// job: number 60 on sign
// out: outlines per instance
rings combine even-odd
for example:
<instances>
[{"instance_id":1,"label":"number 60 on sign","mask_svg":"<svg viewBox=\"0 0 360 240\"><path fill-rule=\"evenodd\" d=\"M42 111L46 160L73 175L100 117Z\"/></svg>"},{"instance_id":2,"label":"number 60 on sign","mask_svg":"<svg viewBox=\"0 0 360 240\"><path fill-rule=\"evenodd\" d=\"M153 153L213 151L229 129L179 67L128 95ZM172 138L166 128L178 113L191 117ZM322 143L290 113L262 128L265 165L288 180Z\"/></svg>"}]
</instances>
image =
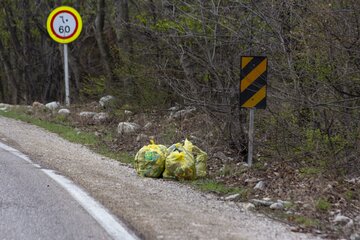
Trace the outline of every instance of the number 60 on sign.
<instances>
[{"instance_id":1,"label":"number 60 on sign","mask_svg":"<svg viewBox=\"0 0 360 240\"><path fill-rule=\"evenodd\" d=\"M82 20L80 14L73 8L66 6L62 6L53 10L48 17L47 22L47 29L49 34L52 39L59 43L66 44L75 41L79 36L82 30Z\"/></svg>"}]
</instances>

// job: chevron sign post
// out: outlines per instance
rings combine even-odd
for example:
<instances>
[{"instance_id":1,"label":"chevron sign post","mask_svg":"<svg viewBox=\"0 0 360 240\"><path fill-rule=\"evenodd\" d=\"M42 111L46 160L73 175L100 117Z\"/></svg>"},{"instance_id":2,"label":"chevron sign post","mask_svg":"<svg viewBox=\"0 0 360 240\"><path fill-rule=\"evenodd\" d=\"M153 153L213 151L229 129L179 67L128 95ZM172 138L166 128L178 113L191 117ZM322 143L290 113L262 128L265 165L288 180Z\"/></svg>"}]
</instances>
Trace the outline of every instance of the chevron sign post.
<instances>
[{"instance_id":1,"label":"chevron sign post","mask_svg":"<svg viewBox=\"0 0 360 240\"><path fill-rule=\"evenodd\" d=\"M240 108L250 108L249 140L248 155L248 165L252 166L253 149L254 121L255 109L265 109L267 104L266 100L267 94L267 71L268 61L267 57L261 56L242 56L241 59L240 87Z\"/></svg>"}]
</instances>

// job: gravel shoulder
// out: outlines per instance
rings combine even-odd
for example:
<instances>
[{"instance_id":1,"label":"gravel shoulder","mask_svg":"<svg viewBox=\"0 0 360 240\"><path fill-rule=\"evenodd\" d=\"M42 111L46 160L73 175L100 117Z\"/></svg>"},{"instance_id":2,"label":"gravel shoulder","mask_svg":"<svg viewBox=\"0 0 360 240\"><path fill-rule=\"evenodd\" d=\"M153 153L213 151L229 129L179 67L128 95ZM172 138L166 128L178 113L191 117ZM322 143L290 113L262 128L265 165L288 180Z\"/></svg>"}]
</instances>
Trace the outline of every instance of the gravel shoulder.
<instances>
[{"instance_id":1,"label":"gravel shoulder","mask_svg":"<svg viewBox=\"0 0 360 240\"><path fill-rule=\"evenodd\" d=\"M0 141L13 146L28 155L36 163L45 168L52 169L69 178L80 186L122 220L143 239L291 239L317 239L315 236L291 232L288 225L274 221L262 215L251 212L245 211L240 204L218 200L216 196L195 191L185 184L159 179L139 178L133 169L115 161L94 153L82 145L70 143L54 134L32 125L6 118L0 117Z\"/></svg>"}]
</instances>

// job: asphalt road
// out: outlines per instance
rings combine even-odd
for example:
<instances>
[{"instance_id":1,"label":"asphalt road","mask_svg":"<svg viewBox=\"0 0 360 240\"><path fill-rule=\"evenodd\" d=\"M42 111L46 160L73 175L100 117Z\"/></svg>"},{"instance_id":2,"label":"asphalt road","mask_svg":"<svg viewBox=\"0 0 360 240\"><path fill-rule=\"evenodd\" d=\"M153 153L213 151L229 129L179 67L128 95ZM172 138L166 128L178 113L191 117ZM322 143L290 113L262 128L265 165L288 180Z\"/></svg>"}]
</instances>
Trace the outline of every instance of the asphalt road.
<instances>
[{"instance_id":1,"label":"asphalt road","mask_svg":"<svg viewBox=\"0 0 360 240\"><path fill-rule=\"evenodd\" d=\"M64 239L68 240L75 239L111 239L104 229L79 205L66 191L40 169L18 157L0 148L0 240L13 240L24 239L28 240L51 239Z\"/></svg>"}]
</instances>

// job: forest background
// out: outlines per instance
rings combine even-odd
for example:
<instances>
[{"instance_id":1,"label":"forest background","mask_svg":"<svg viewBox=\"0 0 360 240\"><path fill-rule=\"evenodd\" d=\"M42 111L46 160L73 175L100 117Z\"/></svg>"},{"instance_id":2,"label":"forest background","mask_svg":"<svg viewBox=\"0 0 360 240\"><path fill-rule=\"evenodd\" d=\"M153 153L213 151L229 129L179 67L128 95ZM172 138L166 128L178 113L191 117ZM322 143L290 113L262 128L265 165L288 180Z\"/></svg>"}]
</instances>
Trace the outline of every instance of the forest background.
<instances>
[{"instance_id":1,"label":"forest background","mask_svg":"<svg viewBox=\"0 0 360 240\"><path fill-rule=\"evenodd\" d=\"M90 102L110 93L119 100L119 106L127 105L139 112L166 109L176 104L195 107L203 112L209 121L214 123L228 145L240 154L246 154L247 109L239 109L240 55L260 55L269 57L269 68L268 105L267 110L256 111L257 143L262 149L257 155L258 161L262 157L286 162L290 161L299 166L311 166L314 173L325 172L342 176L360 175L359 143L360 63L360 2L356 0L194 0L106 0L43 1L39 0L0 0L0 102L15 104L30 104L34 101L46 102L64 99L62 46L51 40L46 30L46 20L51 10L60 5L69 5L77 9L83 17L84 29L79 39L70 45L71 94L73 103Z\"/></svg>"}]
</instances>

